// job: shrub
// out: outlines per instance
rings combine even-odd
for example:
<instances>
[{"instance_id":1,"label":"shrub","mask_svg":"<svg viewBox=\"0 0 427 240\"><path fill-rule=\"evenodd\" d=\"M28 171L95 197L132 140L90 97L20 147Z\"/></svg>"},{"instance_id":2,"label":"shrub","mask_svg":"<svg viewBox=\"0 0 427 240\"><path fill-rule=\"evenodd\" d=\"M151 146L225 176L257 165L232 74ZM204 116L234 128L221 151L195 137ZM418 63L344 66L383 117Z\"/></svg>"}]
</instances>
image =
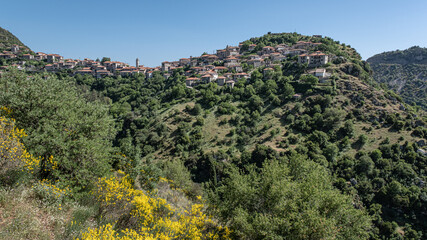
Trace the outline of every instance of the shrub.
<instances>
[{"instance_id":1,"label":"shrub","mask_svg":"<svg viewBox=\"0 0 427 240\"><path fill-rule=\"evenodd\" d=\"M94 191L94 195L102 207L104 213L106 224L96 228L90 228L82 234L82 239L119 239L123 240L128 239L228 239L229 230L217 224L203 212L204 207L203 204L192 204L189 208L182 211L175 209L168 204L166 200L133 188L132 181L127 174L120 179L117 177L100 178ZM118 217L120 220L115 223L111 223Z\"/></svg>"}]
</instances>

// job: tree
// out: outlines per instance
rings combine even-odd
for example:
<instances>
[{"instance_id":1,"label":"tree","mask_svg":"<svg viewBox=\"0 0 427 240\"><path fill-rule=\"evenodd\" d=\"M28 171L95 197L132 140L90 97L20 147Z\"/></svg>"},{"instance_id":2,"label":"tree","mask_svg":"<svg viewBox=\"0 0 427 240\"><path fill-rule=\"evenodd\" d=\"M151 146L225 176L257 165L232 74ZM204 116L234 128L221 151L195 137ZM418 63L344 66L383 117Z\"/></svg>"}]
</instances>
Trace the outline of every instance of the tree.
<instances>
[{"instance_id":1,"label":"tree","mask_svg":"<svg viewBox=\"0 0 427 240\"><path fill-rule=\"evenodd\" d=\"M101 61L101 65L102 64L107 61L111 61L112 60L108 57L103 57Z\"/></svg>"},{"instance_id":2,"label":"tree","mask_svg":"<svg viewBox=\"0 0 427 240\"><path fill-rule=\"evenodd\" d=\"M282 90L284 100L285 99L290 99L295 93L294 88L289 83L285 83Z\"/></svg>"},{"instance_id":3,"label":"tree","mask_svg":"<svg viewBox=\"0 0 427 240\"><path fill-rule=\"evenodd\" d=\"M312 75L308 74L304 75L303 74L300 78L300 81L304 83L306 83L312 85L316 85L318 82L318 78Z\"/></svg>"},{"instance_id":4,"label":"tree","mask_svg":"<svg viewBox=\"0 0 427 240\"><path fill-rule=\"evenodd\" d=\"M33 155L42 156L40 178L61 179L78 189L90 185L96 178L101 176L111 169L110 160L112 150L111 145L111 139L114 135L113 119L108 114L109 106L97 101L87 101L78 92L74 84L64 80L59 81L56 77L43 78L37 76L30 77L21 72L10 70L0 80L0 105L6 106L12 110L11 116L16 119L18 127L26 129L28 136L24 139L24 143ZM55 162L55 168L49 160L52 156Z\"/></svg>"},{"instance_id":5,"label":"tree","mask_svg":"<svg viewBox=\"0 0 427 240\"><path fill-rule=\"evenodd\" d=\"M228 222L236 239L367 239L370 221L365 212L354 208L351 199L332 187L330 177L325 168L298 155L294 154L289 158L289 165L274 160L266 161L260 171L252 167L246 168L246 174L233 168L229 173L230 178L214 191L210 193L210 199L217 208L218 215L224 222Z\"/></svg>"}]
</instances>

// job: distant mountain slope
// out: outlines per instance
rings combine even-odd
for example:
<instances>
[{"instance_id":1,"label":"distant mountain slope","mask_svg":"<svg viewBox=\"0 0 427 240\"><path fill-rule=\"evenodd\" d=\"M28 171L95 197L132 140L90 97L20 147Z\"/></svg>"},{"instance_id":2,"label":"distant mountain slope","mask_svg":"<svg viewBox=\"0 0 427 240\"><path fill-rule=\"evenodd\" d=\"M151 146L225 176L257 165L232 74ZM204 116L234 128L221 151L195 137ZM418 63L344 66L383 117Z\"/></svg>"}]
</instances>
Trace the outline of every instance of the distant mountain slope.
<instances>
[{"instance_id":1,"label":"distant mountain slope","mask_svg":"<svg viewBox=\"0 0 427 240\"><path fill-rule=\"evenodd\" d=\"M398 93L403 97L404 101L410 104L412 103L416 103L426 110L427 108L427 91L427 48L422 48L415 46L405 50L399 50L387 52L375 55L367 60L371 65L374 79L378 82L387 84L392 89Z\"/></svg>"},{"instance_id":2,"label":"distant mountain slope","mask_svg":"<svg viewBox=\"0 0 427 240\"><path fill-rule=\"evenodd\" d=\"M20 46L24 46L26 47L18 38L7 30L0 27L0 49L10 48L11 46L15 44Z\"/></svg>"}]
</instances>

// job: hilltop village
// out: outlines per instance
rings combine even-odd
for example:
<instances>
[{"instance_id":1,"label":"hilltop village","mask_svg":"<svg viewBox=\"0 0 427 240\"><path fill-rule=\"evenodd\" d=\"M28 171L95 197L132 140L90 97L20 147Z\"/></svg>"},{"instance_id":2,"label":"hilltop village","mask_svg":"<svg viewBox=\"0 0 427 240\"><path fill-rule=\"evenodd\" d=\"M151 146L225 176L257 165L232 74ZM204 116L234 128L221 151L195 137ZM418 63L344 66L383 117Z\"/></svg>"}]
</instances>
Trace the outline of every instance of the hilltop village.
<instances>
[{"instance_id":1,"label":"hilltop village","mask_svg":"<svg viewBox=\"0 0 427 240\"><path fill-rule=\"evenodd\" d=\"M308 73L313 75L322 80L327 79L330 74L322 67L335 57L316 50L322 43L306 41L299 41L292 45L282 44L274 46L259 46L245 42L241 42L238 46L228 46L224 49L216 50L216 54L203 54L197 57L182 58L177 61L169 61L162 62L161 66L155 67L146 67L139 64L139 59L136 59L135 67L125 63L116 61L110 61L110 59L97 60L85 59L81 60L77 59L66 59L62 56L57 54L47 54L40 52L33 53L26 48L18 45L13 45L9 51L4 51L0 54L0 58L5 60L14 59L12 66L22 70L37 72L56 72L68 70L71 75L86 74L99 78L110 76L128 76L136 74L143 74L148 78L152 78L155 71L160 71L162 75L166 78L170 77L174 70L181 68L185 69L186 83L186 87L192 87L201 83L215 82L220 86L228 86L233 87L235 82L239 79L244 78L250 78L252 70L262 66L264 75L271 71L276 67L281 67L280 61L291 58L301 64L306 64L310 70ZM29 64L34 61L42 62L39 67ZM314 35L313 39L322 39L321 35ZM8 66L0 66L0 74L2 69Z\"/></svg>"}]
</instances>

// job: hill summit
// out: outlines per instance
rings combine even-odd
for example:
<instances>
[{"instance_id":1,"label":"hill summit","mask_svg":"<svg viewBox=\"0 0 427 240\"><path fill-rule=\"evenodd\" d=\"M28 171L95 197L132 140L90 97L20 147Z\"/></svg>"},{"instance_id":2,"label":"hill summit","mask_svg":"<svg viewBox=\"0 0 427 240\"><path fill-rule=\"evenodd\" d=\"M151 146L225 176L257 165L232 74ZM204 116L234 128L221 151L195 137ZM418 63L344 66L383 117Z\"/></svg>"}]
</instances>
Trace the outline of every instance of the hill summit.
<instances>
[{"instance_id":1,"label":"hill summit","mask_svg":"<svg viewBox=\"0 0 427 240\"><path fill-rule=\"evenodd\" d=\"M22 46L27 48L17 37L7 30L3 28L0 27L0 50L3 49L9 49L14 45Z\"/></svg>"}]
</instances>

